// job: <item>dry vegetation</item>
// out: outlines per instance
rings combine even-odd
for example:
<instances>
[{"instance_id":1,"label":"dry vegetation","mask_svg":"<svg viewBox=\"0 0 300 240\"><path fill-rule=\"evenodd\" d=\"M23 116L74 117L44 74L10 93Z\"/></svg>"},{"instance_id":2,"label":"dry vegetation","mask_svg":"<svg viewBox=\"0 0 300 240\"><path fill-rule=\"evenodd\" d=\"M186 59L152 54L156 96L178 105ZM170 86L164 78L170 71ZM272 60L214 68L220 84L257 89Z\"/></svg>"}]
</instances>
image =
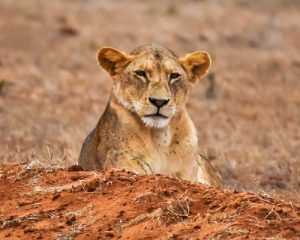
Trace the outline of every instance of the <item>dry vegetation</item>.
<instances>
[{"instance_id":1,"label":"dry vegetation","mask_svg":"<svg viewBox=\"0 0 300 240\"><path fill-rule=\"evenodd\" d=\"M97 65L96 52L100 46L113 46L128 52L137 46L145 43L154 42L172 49L180 55L198 49L209 51L214 59L212 74L193 88L188 107L198 130L201 151L220 171L228 188L251 191L296 201L300 200L300 57L300 5L298 0L260 0L246 1L242 0L226 1L217 0L181 1L126 1L93 0L83 1L47 1L29 0L23 1L7 0L0 3L0 163L25 162L29 164L54 167L65 166L75 163L84 137L95 125L106 104L110 92L111 80ZM191 217L190 199L183 196L180 201L171 203L154 214L180 220ZM264 217L282 221L282 215L277 213L277 205L270 205L266 208ZM245 230L229 224L223 234L247 234ZM156 217L145 213L141 218L132 219L137 222ZM13 219L2 223L2 227L22 221ZM83 226L79 224L72 228L75 235ZM34 221L37 216L32 213L29 217ZM212 217L206 221L218 221ZM232 212L232 218L238 217ZM62 235L61 239L68 239Z\"/></svg>"}]
</instances>

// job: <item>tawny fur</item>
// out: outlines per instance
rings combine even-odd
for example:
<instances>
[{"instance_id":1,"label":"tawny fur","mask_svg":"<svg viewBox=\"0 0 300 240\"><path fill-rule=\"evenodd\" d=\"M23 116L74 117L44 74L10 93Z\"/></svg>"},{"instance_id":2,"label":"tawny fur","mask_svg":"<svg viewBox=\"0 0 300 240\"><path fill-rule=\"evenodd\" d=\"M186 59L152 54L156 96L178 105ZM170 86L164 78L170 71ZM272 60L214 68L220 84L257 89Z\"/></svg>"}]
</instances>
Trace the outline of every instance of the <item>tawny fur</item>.
<instances>
[{"instance_id":1,"label":"tawny fur","mask_svg":"<svg viewBox=\"0 0 300 240\"><path fill-rule=\"evenodd\" d=\"M98 53L99 64L109 73L114 81L114 85L109 102L95 129L88 135L83 144L78 162L85 170L102 170L113 168L130 170L141 174L154 173L159 173L184 179L216 186L222 185L221 177L209 162L198 155L198 140L196 130L185 106L188 97L190 86L207 73L210 65L210 56L205 52L195 52L179 59L171 50L152 44L139 47L129 55L112 48L102 48ZM165 105L159 107L151 103L151 99L165 100Z\"/></svg>"}]
</instances>

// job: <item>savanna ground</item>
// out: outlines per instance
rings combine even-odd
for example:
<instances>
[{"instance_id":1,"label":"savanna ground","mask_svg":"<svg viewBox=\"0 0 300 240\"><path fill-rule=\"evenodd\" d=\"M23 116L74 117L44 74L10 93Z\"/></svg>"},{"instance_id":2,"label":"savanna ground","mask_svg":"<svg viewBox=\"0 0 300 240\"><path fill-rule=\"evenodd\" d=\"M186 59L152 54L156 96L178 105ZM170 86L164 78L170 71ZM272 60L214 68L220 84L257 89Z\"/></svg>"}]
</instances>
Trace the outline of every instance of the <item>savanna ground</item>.
<instances>
[{"instance_id":1,"label":"savanna ground","mask_svg":"<svg viewBox=\"0 0 300 240\"><path fill-rule=\"evenodd\" d=\"M112 46L127 52L142 44L154 42L174 50L178 55L197 50L205 50L211 53L213 60L211 74L193 87L188 105L188 108L198 130L200 150L222 174L227 188L277 196L288 201L299 202L300 196L300 77L300 2L296 0L251 0L148 1L114 1L78 0L70 1L6 0L0 2L0 163L31 162L55 166L68 166L76 162L83 139L95 125L103 110L108 99L112 83L108 76L97 64L96 53L101 46Z\"/></svg>"}]
</instances>

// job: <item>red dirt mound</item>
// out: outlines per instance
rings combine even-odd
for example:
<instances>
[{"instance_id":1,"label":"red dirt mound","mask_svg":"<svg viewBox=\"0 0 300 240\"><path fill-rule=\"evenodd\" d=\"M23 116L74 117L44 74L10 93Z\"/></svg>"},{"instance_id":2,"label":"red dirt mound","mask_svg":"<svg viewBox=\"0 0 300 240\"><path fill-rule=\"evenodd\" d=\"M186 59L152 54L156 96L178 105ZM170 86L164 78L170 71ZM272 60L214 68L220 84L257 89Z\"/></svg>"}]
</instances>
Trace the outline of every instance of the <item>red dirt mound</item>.
<instances>
[{"instance_id":1,"label":"red dirt mound","mask_svg":"<svg viewBox=\"0 0 300 240\"><path fill-rule=\"evenodd\" d=\"M26 164L0 166L0 239L107 239L209 239L256 239L269 237L278 238L296 239L300 238L300 206L292 203L274 199L267 196L250 193L243 193L230 191L193 183L159 175L140 176L130 172L122 171L111 171L103 173L77 171L81 169L68 168L69 170L50 168L39 168Z\"/></svg>"}]
</instances>

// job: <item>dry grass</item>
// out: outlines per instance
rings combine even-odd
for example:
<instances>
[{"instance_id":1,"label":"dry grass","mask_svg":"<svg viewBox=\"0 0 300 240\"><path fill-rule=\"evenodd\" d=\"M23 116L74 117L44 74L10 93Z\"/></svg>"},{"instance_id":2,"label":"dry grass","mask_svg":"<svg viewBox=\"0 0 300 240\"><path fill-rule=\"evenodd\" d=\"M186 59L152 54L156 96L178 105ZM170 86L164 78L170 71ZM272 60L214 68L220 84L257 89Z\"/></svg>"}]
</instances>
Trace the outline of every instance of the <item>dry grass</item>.
<instances>
[{"instance_id":1,"label":"dry grass","mask_svg":"<svg viewBox=\"0 0 300 240\"><path fill-rule=\"evenodd\" d=\"M190 215L190 206L192 201L189 197L185 196L183 196L179 198L171 201L166 207L164 207L162 216L174 222L175 221L176 222L186 220Z\"/></svg>"},{"instance_id":2,"label":"dry grass","mask_svg":"<svg viewBox=\"0 0 300 240\"><path fill-rule=\"evenodd\" d=\"M136 1L129 5L125 5L120 2L102 1L77 1L73 3L66 1L39 1L35 0L19 1L7 0L0 3L1 36L0 41L0 162L27 162L34 165L63 166L70 165L76 162L83 139L95 125L106 103L110 92L111 82L106 74L98 68L95 56L97 46L115 46L127 52L144 43L153 42L169 47L180 55L199 49L209 51L213 58L212 75L193 87L188 107L198 130L201 153L209 159L221 171L227 187L258 192L263 191L271 195L280 194L287 198L300 199L299 151L300 147L300 81L299 41L300 23L299 3L295 0L281 1L188 1L183 4Z\"/></svg>"},{"instance_id":3,"label":"dry grass","mask_svg":"<svg viewBox=\"0 0 300 240\"><path fill-rule=\"evenodd\" d=\"M64 217L66 218L66 224L71 225L71 229L59 234L56 239L59 240L69 240L73 239L79 234L85 230L88 226L93 225L98 219L99 221L99 217L96 217L94 213L93 212L93 205L89 205L81 209L67 212ZM77 218L83 217L81 216L85 217L84 221L78 221Z\"/></svg>"}]
</instances>

